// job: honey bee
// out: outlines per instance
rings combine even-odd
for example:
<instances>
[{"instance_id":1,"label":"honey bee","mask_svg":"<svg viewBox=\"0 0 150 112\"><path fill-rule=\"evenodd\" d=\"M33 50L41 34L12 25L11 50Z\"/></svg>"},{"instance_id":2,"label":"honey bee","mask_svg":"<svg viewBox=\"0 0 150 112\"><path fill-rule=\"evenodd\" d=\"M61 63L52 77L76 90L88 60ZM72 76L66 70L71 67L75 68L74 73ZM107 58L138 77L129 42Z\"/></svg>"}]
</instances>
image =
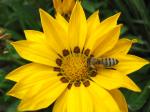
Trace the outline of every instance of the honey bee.
<instances>
[{"instance_id":1,"label":"honey bee","mask_svg":"<svg viewBox=\"0 0 150 112\"><path fill-rule=\"evenodd\" d=\"M119 62L117 59L113 58L96 58L92 57L88 59L87 60L88 66L92 68L95 68L95 65L102 65L106 68L110 68L118 64Z\"/></svg>"}]
</instances>

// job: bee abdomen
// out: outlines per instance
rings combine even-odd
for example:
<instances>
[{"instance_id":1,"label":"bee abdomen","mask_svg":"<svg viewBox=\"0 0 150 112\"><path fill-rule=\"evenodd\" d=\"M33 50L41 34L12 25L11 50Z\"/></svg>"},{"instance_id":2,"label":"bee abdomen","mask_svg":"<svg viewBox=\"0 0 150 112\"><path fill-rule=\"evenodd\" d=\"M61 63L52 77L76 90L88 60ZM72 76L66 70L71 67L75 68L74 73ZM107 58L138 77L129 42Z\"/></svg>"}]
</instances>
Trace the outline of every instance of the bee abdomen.
<instances>
[{"instance_id":1,"label":"bee abdomen","mask_svg":"<svg viewBox=\"0 0 150 112\"><path fill-rule=\"evenodd\" d=\"M118 64L119 61L117 59L111 58L104 58L102 59L101 59L99 63L104 65L106 67L110 67L115 65Z\"/></svg>"}]
</instances>

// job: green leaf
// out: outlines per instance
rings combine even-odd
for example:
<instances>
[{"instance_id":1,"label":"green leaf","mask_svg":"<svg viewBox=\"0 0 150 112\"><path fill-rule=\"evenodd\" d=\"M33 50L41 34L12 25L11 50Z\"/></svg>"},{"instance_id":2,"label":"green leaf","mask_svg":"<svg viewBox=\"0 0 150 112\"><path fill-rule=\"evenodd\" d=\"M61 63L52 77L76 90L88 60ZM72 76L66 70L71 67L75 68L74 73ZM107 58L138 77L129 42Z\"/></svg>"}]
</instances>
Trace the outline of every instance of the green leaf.
<instances>
[{"instance_id":1,"label":"green leaf","mask_svg":"<svg viewBox=\"0 0 150 112\"><path fill-rule=\"evenodd\" d=\"M130 93L129 97L128 95L127 97L128 103L128 107L131 109L129 110L135 111L139 110L141 107L142 109L142 107L146 102L150 95L150 81L149 81L144 88L141 93Z\"/></svg>"},{"instance_id":2,"label":"green leaf","mask_svg":"<svg viewBox=\"0 0 150 112\"><path fill-rule=\"evenodd\" d=\"M83 0L82 4L85 9L89 12L91 13L95 11L96 10L93 3L91 1Z\"/></svg>"},{"instance_id":3,"label":"green leaf","mask_svg":"<svg viewBox=\"0 0 150 112\"><path fill-rule=\"evenodd\" d=\"M13 8L15 12L15 13L18 18L23 29L40 29L39 21L38 16L38 8L36 11L35 8L28 5L24 6L20 6L19 4L15 4L15 6L13 6Z\"/></svg>"},{"instance_id":4,"label":"green leaf","mask_svg":"<svg viewBox=\"0 0 150 112\"><path fill-rule=\"evenodd\" d=\"M19 101L15 101L17 102L13 102L8 108L7 106L6 112L20 112L18 111L17 111L17 107L19 103Z\"/></svg>"},{"instance_id":5,"label":"green leaf","mask_svg":"<svg viewBox=\"0 0 150 112\"><path fill-rule=\"evenodd\" d=\"M149 99L145 105L142 110L144 111L142 112L150 112L150 97L149 95Z\"/></svg>"}]
</instances>

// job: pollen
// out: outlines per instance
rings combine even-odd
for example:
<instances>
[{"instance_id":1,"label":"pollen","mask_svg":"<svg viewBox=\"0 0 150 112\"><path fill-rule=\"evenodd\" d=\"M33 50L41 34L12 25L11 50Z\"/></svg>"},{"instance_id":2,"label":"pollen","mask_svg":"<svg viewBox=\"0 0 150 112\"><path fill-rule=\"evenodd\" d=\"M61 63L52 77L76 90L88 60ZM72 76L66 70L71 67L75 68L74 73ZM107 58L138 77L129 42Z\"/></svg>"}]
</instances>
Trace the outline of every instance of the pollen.
<instances>
[{"instance_id":1,"label":"pollen","mask_svg":"<svg viewBox=\"0 0 150 112\"><path fill-rule=\"evenodd\" d=\"M79 80L87 79L88 77L88 72L87 59L84 55L80 54L71 54L73 55L69 55L63 59L61 67L65 76L71 81L81 81Z\"/></svg>"}]
</instances>

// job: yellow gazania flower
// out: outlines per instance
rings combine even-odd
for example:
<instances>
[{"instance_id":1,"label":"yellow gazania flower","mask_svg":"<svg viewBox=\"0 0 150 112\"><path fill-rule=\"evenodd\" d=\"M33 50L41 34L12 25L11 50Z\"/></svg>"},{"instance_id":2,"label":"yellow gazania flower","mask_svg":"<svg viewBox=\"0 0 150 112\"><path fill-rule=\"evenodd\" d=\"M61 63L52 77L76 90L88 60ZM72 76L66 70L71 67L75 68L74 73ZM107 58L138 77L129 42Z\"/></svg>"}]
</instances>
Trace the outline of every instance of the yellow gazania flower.
<instances>
[{"instance_id":1,"label":"yellow gazania flower","mask_svg":"<svg viewBox=\"0 0 150 112\"><path fill-rule=\"evenodd\" d=\"M150 63L143 59L133 55L127 54L132 45L133 41L124 38L119 40L119 37L121 25L117 25L117 20L120 14L120 13L110 17L104 21L100 22L98 15L98 12L96 12L86 20L84 12L79 2L77 2L72 12L70 20L68 22L58 13L55 19L47 13L40 9L41 20L43 28L44 33L37 31L30 30L26 30L25 33L27 40L23 40L11 43L20 55L22 57L32 62L17 69L10 73L6 78L17 82L16 85L7 93L10 95L22 99L18 109L21 111L31 111L40 109L45 108L52 104L55 100L56 101L52 112L122 112L127 112L127 105L123 96L118 88L122 87L138 92L141 90L136 85L127 75L139 69L146 64ZM113 69L108 69L103 66L98 67L94 73L91 73L93 69L89 69L88 66L87 60L91 56L103 58L114 58L119 61L118 65L112 66Z\"/></svg>"},{"instance_id":2,"label":"yellow gazania flower","mask_svg":"<svg viewBox=\"0 0 150 112\"><path fill-rule=\"evenodd\" d=\"M53 4L56 11L57 12L64 16L69 16L70 15L75 4L75 0L53 0Z\"/></svg>"}]
</instances>

